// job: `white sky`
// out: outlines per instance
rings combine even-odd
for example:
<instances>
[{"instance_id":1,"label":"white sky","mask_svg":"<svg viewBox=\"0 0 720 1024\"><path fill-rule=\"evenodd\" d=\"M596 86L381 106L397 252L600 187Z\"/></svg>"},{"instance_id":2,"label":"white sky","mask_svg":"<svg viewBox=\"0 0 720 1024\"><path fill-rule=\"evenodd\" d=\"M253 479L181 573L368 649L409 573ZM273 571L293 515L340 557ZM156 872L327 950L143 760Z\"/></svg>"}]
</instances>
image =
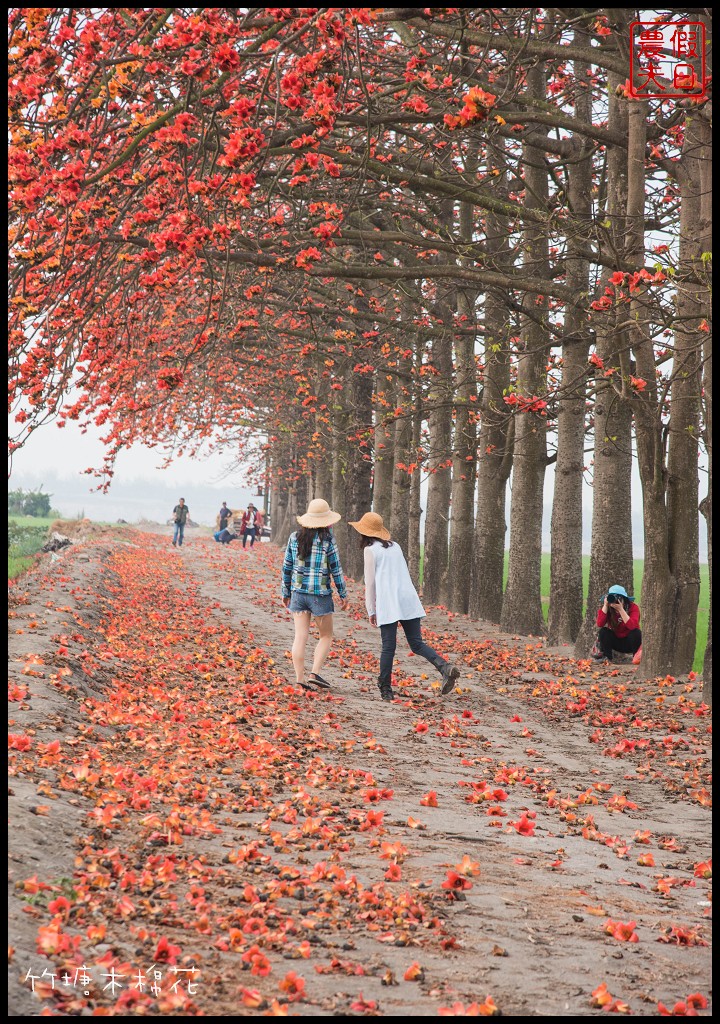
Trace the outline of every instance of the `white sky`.
<instances>
[{"instance_id":1,"label":"white sky","mask_svg":"<svg viewBox=\"0 0 720 1024\"><path fill-rule=\"evenodd\" d=\"M62 478L76 479L88 468L102 465L105 449L100 439L100 431L89 430L83 435L77 423L70 421L61 430L51 423L42 426L31 435L24 447L13 455L12 474L22 476L29 474L35 475L44 471L51 472ZM140 444L119 453L116 463L115 479L126 483L138 479L162 479L163 483L169 484L193 481L202 486L226 486L229 479L244 478L241 472L228 473L228 467L232 460L232 453L210 455L206 458L176 457L168 469L160 470L164 455L160 449L152 449ZM93 477L88 476L84 478L92 487Z\"/></svg>"}]
</instances>

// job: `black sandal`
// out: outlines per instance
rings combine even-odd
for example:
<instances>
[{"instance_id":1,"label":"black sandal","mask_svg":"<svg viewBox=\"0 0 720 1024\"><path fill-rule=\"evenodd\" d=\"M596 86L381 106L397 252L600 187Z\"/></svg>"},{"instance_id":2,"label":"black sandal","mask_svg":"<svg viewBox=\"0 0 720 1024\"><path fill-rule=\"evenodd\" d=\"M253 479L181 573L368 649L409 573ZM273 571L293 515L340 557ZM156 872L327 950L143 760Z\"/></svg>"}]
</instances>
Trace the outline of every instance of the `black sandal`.
<instances>
[{"instance_id":1,"label":"black sandal","mask_svg":"<svg viewBox=\"0 0 720 1024\"><path fill-rule=\"evenodd\" d=\"M316 673L312 672L314 673L310 673L310 677L308 681L309 682L318 687L325 689L329 689L331 684Z\"/></svg>"},{"instance_id":2,"label":"black sandal","mask_svg":"<svg viewBox=\"0 0 720 1024\"><path fill-rule=\"evenodd\" d=\"M314 688L309 682L305 681L299 681L295 684L309 692L314 692Z\"/></svg>"}]
</instances>

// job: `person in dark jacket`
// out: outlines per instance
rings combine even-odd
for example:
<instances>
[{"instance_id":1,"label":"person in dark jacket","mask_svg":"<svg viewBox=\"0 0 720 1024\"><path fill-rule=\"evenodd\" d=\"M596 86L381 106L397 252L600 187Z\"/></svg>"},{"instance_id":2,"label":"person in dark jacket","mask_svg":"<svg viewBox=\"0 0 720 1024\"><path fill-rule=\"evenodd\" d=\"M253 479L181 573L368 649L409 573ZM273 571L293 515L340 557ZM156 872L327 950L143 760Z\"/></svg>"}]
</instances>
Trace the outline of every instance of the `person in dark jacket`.
<instances>
[{"instance_id":1,"label":"person in dark jacket","mask_svg":"<svg viewBox=\"0 0 720 1024\"><path fill-rule=\"evenodd\" d=\"M623 587L618 585L613 585L609 589L598 612L596 623L599 628L597 639L598 652L592 655L597 660L613 661L613 651L634 654L636 661L642 645L642 635L639 627L640 615L639 607Z\"/></svg>"},{"instance_id":2,"label":"person in dark jacket","mask_svg":"<svg viewBox=\"0 0 720 1024\"><path fill-rule=\"evenodd\" d=\"M217 517L217 521L218 531L221 532L225 529L232 518L232 510L228 508L227 503L223 502Z\"/></svg>"},{"instance_id":3,"label":"person in dark jacket","mask_svg":"<svg viewBox=\"0 0 720 1024\"><path fill-rule=\"evenodd\" d=\"M185 503L185 499L181 497L178 504L173 510L174 532L172 546L182 546L184 537L184 531L187 521L189 513L188 507Z\"/></svg>"}]
</instances>

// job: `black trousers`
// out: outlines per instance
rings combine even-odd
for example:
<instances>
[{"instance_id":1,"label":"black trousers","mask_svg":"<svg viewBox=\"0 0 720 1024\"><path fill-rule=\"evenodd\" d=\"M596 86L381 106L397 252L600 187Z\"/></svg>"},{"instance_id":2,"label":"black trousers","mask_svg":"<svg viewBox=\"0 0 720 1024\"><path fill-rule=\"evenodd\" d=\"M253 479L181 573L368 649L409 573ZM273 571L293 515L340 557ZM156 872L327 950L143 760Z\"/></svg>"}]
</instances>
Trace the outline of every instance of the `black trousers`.
<instances>
[{"instance_id":1,"label":"black trousers","mask_svg":"<svg viewBox=\"0 0 720 1024\"><path fill-rule=\"evenodd\" d=\"M440 670L447 664L446 660L422 640L421 625L421 617L410 620L401 620L399 624L402 625L409 646L412 652L423 657ZM379 680L380 684L390 684L392 669L396 648L398 622L381 625L380 627L382 643Z\"/></svg>"},{"instance_id":2,"label":"black trousers","mask_svg":"<svg viewBox=\"0 0 720 1024\"><path fill-rule=\"evenodd\" d=\"M639 629L631 630L626 637L621 638L616 635L613 630L607 627L601 627L598 633L598 643L601 653L609 659L612 659L612 654L613 650L623 653L635 654L640 647L642 642L642 635Z\"/></svg>"}]
</instances>

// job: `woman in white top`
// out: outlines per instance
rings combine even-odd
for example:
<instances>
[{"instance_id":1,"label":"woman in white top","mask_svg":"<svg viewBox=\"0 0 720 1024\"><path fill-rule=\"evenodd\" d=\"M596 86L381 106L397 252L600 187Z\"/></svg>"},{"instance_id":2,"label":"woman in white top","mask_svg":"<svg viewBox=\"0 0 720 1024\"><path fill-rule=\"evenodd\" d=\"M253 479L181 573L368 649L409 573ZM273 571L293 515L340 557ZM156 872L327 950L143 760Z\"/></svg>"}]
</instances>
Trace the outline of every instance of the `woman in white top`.
<instances>
[{"instance_id":1,"label":"woman in white top","mask_svg":"<svg viewBox=\"0 0 720 1024\"><path fill-rule=\"evenodd\" d=\"M361 536L364 553L364 572L366 592L366 607L371 624L380 628L382 641L379 684L382 699L388 701L393 699L391 676L396 644L398 622L402 625L411 650L426 659L440 671L443 679L442 694L452 691L460 671L423 641L421 631L421 619L426 614L411 580L408 568L400 546L392 541L380 515L369 511L358 521L349 523Z\"/></svg>"}]
</instances>

